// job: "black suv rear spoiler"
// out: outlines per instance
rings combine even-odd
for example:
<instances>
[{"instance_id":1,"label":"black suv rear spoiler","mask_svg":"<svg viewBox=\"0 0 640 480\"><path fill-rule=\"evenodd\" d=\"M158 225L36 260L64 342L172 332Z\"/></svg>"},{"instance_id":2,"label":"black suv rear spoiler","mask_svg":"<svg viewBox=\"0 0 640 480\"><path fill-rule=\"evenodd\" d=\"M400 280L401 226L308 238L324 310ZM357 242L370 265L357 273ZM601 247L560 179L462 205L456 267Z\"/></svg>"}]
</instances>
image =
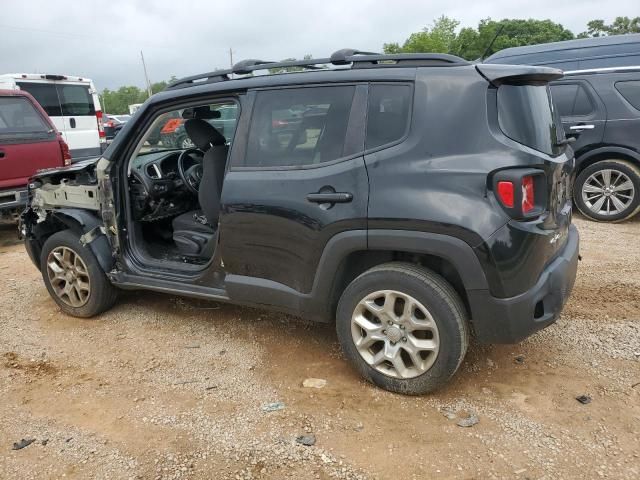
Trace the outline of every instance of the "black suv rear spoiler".
<instances>
[{"instance_id":1,"label":"black suv rear spoiler","mask_svg":"<svg viewBox=\"0 0 640 480\"><path fill-rule=\"evenodd\" d=\"M476 64L476 68L479 73L492 84L495 85L506 82L529 82L533 81L548 82L562 78L564 74L562 70L547 67L497 64Z\"/></svg>"}]
</instances>

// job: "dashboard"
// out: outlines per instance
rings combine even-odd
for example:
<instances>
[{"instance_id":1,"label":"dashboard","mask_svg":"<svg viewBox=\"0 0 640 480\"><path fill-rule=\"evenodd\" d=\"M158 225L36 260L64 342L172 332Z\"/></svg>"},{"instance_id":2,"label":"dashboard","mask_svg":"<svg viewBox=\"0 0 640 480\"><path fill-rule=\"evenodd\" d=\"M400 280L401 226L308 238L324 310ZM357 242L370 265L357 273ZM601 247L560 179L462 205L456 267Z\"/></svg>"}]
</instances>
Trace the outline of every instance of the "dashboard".
<instances>
[{"instance_id":1,"label":"dashboard","mask_svg":"<svg viewBox=\"0 0 640 480\"><path fill-rule=\"evenodd\" d=\"M141 221L156 221L164 218L171 217L192 209L195 201L194 195L188 191L182 180L178 171L178 159L183 150L173 150L147 153L140 155L132 162L129 172L129 181L134 219Z\"/></svg>"}]
</instances>

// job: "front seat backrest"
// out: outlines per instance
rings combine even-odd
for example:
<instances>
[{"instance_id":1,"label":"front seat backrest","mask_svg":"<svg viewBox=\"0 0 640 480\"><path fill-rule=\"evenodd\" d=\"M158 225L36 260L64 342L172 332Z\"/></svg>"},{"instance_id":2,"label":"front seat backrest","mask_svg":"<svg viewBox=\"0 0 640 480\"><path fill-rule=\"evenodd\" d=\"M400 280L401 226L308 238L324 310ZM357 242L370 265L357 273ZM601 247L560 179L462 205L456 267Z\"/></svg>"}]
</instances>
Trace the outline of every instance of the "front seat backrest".
<instances>
[{"instance_id":1,"label":"front seat backrest","mask_svg":"<svg viewBox=\"0 0 640 480\"><path fill-rule=\"evenodd\" d=\"M216 228L220 210L220 200L228 149L225 138L217 129L202 119L190 119L185 122L185 130L198 149L205 152L203 159L203 171L198 193L198 198L201 209L206 218L209 225Z\"/></svg>"}]
</instances>

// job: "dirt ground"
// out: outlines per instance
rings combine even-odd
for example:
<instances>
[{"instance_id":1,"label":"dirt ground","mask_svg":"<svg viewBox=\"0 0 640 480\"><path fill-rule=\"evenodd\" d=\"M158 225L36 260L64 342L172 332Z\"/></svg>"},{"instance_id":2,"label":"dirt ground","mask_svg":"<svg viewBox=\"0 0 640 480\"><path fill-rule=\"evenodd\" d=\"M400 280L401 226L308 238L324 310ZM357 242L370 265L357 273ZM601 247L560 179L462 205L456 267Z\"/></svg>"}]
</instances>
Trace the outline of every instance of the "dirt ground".
<instances>
[{"instance_id":1,"label":"dirt ground","mask_svg":"<svg viewBox=\"0 0 640 480\"><path fill-rule=\"evenodd\" d=\"M516 346L472 346L461 369L447 388L433 395L414 398L388 393L362 381L342 359L333 327L313 324L272 313L145 292L123 293L116 307L96 319L84 320L63 315L49 297L39 275L10 227L0 230L0 478L133 478L328 479L332 478L525 479L640 479L640 219L622 224L608 225L575 220L581 233L583 259L572 298L557 323ZM324 389L304 388L301 383L310 376L328 381ZM466 429L456 424L469 414L476 414L480 423ZM296 444L296 436L315 434L315 446ZM265 413L264 405L283 401L284 409ZM30 446L13 451L13 443L35 438ZM587 394L592 402L583 405L575 398Z\"/></svg>"}]
</instances>

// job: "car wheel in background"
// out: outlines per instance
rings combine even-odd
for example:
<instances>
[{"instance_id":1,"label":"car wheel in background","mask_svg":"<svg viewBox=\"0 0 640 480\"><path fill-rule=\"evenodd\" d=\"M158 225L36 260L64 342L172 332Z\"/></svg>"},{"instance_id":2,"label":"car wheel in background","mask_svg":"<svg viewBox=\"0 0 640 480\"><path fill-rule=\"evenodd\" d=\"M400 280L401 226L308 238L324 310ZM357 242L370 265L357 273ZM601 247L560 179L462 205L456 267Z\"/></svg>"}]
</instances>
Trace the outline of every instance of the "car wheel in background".
<instances>
[{"instance_id":1,"label":"car wheel in background","mask_svg":"<svg viewBox=\"0 0 640 480\"><path fill-rule=\"evenodd\" d=\"M92 251L80 243L79 236L70 230L65 230L53 234L44 244L41 256L41 272L47 289L51 296L65 313L79 317L92 317L110 308L116 300L117 290L107 278Z\"/></svg>"},{"instance_id":2,"label":"car wheel in background","mask_svg":"<svg viewBox=\"0 0 640 480\"><path fill-rule=\"evenodd\" d=\"M465 308L459 296L447 281L428 269L416 265L404 263L389 263L372 268L355 279L344 291L337 308L337 329L338 337L345 355L363 377L384 389L403 394L418 395L433 391L447 383L457 370L466 353L469 340L468 320Z\"/></svg>"},{"instance_id":3,"label":"car wheel in background","mask_svg":"<svg viewBox=\"0 0 640 480\"><path fill-rule=\"evenodd\" d=\"M622 160L602 160L587 167L579 174L576 180L574 190L574 200L576 205L581 213L593 220L604 222L618 222L633 217L640 209L640 168L630 162Z\"/></svg>"}]
</instances>

